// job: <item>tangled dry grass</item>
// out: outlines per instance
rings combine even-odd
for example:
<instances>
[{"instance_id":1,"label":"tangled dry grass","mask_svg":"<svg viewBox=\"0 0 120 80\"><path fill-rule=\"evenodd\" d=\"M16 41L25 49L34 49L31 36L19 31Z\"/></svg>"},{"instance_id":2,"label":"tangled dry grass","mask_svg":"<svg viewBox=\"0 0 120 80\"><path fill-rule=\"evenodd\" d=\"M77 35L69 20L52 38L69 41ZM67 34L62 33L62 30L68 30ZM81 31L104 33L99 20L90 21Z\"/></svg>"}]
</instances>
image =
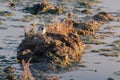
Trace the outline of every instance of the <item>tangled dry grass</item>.
<instances>
[{"instance_id":1,"label":"tangled dry grass","mask_svg":"<svg viewBox=\"0 0 120 80\"><path fill-rule=\"evenodd\" d=\"M60 20L52 22L48 25L45 26L45 25L42 27L47 27L47 31L46 32L54 33L63 34L61 35L66 35L67 37L68 33L72 32L76 32L75 31L73 23L73 20L71 20L71 14L68 14L68 17L62 21L58 21ZM29 30L28 33L25 26L23 26L23 27L25 34L24 33L25 37L31 36L37 34L37 32L35 32L36 25L38 24L38 19L35 19L31 25ZM39 33L38 35L40 35ZM42 21L43 21L43 20L42 19Z\"/></svg>"},{"instance_id":2,"label":"tangled dry grass","mask_svg":"<svg viewBox=\"0 0 120 80\"><path fill-rule=\"evenodd\" d=\"M52 32L61 34L66 35L68 35L68 33L75 31L74 29L72 20L71 20L67 18L68 19L63 19L65 20L61 22L57 21L49 24L48 27L48 32Z\"/></svg>"},{"instance_id":3,"label":"tangled dry grass","mask_svg":"<svg viewBox=\"0 0 120 80\"><path fill-rule=\"evenodd\" d=\"M21 80L35 80L35 79L32 74L29 67L30 67L30 62L32 58L31 58L26 62L23 58L22 62L24 70L24 72L20 79Z\"/></svg>"}]
</instances>

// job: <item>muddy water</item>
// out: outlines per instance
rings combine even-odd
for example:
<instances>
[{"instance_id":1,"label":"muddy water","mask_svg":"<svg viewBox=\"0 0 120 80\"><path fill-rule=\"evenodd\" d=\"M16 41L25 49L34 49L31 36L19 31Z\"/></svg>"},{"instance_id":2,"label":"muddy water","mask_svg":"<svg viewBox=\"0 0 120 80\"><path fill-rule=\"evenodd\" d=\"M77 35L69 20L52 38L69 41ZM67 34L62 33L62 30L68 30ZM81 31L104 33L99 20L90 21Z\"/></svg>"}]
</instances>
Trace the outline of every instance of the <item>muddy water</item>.
<instances>
[{"instance_id":1,"label":"muddy water","mask_svg":"<svg viewBox=\"0 0 120 80\"><path fill-rule=\"evenodd\" d=\"M120 58L118 57L108 57L101 55L99 55L105 51L93 52L91 51L94 50L98 50L108 48L112 48L112 46L107 46L113 43L114 41L119 40L120 40L120 33L119 35L120 29L120 22L114 21L111 22L103 25L102 26L98 32L96 32L96 34L97 36L102 35L107 35L102 38L99 37L94 40L105 42L105 44L98 44L100 45L92 44L86 44L86 46L90 46L90 49L86 49L82 59L82 63L81 63L79 68L76 70L68 72L56 74L50 74L53 75L63 76L62 80L73 80L71 79L78 80L106 80L109 78L113 78L116 80L120 80L120 75L115 75L114 72L116 72L120 71ZM0 2L0 10L2 11L6 11L6 10L14 13L14 16L10 17L8 16L0 16L0 17L2 20L2 25L0 25L0 80L2 80L5 75L3 74L6 74L2 72L4 68L10 65L15 67L16 68L16 72L14 72L18 75L21 75L23 71L21 64L17 63L16 60L16 50L21 41L24 37L24 32L21 26L23 25L26 26L30 26L30 23L33 21L27 22L23 22L18 19L20 19L24 17L22 16L31 15L28 13L23 13L20 11L18 10L22 7L18 7L16 8L18 9L14 10L9 9L6 5L8 4ZM114 12L119 13L120 11L119 4L120 0L114 0L116 1L110 0L102 0L102 3L100 4L95 5L103 10L102 11ZM112 26L119 26L114 28L111 29L110 27ZM104 34L108 32L112 32L112 34ZM86 16L84 15L80 15L80 17L82 16ZM35 75L40 75L39 73ZM36 80L40 80L39 78ZM77 14L78 15L79 11ZM120 51L118 51L119 52L120 54ZM114 15L116 15L115 13ZM120 45L119 43L118 45ZM113 51L112 49L111 51Z\"/></svg>"}]
</instances>

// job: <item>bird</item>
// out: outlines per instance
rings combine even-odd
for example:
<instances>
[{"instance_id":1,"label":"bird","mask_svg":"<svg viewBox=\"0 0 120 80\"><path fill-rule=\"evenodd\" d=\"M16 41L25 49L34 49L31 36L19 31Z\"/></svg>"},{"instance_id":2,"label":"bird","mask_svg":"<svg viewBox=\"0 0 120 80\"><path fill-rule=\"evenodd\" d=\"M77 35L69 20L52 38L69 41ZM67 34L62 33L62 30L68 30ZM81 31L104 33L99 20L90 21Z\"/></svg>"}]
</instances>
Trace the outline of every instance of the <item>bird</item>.
<instances>
[{"instance_id":1,"label":"bird","mask_svg":"<svg viewBox=\"0 0 120 80\"><path fill-rule=\"evenodd\" d=\"M44 35L46 32L46 28L44 26L40 26L37 31L37 34L40 35Z\"/></svg>"},{"instance_id":2,"label":"bird","mask_svg":"<svg viewBox=\"0 0 120 80\"><path fill-rule=\"evenodd\" d=\"M42 25L38 27L37 34L40 35L44 35L45 34L47 30L46 29L44 21L41 16L38 16L40 20L41 20L43 24L40 24Z\"/></svg>"}]
</instances>

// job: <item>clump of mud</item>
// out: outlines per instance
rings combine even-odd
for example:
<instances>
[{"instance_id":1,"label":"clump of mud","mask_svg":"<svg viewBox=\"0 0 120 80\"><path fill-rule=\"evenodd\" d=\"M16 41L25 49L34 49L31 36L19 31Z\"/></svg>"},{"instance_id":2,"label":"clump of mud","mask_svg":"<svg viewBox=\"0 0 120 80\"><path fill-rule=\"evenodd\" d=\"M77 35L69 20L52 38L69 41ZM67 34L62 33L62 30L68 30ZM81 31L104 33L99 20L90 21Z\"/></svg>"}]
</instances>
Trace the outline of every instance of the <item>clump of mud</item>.
<instances>
[{"instance_id":1,"label":"clump of mud","mask_svg":"<svg viewBox=\"0 0 120 80\"><path fill-rule=\"evenodd\" d=\"M81 61L81 57L84 49L85 48L85 44L82 42L79 36L76 31L75 31L73 27L73 23L72 22L68 20L64 20L64 21L60 23L58 22L50 24L47 31L43 34L33 34L26 37L24 39L21 43L18 48L18 57L17 57L20 61L24 59L25 60L27 61L31 56L32 58L32 62L34 62L44 60L46 61L46 64L49 64L53 66L63 68L69 65L70 65L75 62L79 63Z\"/></svg>"},{"instance_id":2,"label":"clump of mud","mask_svg":"<svg viewBox=\"0 0 120 80\"><path fill-rule=\"evenodd\" d=\"M37 14L40 13L38 14L47 13L56 14L60 14L64 12L64 9L60 7L55 6L49 3L49 1L45 0L44 0L40 3L35 4L31 7L27 7L24 9L23 10L24 12L28 12L32 14Z\"/></svg>"}]
</instances>

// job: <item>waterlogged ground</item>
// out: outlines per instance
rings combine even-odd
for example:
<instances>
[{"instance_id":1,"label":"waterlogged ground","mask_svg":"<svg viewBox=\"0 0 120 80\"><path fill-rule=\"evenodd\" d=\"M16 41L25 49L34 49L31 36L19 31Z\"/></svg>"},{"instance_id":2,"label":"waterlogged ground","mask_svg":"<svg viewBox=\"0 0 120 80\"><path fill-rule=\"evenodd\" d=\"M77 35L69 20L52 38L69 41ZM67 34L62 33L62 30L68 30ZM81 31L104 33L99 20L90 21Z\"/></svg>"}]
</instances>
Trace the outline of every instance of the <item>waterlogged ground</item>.
<instances>
[{"instance_id":1,"label":"waterlogged ground","mask_svg":"<svg viewBox=\"0 0 120 80\"><path fill-rule=\"evenodd\" d=\"M96 36L95 34L92 39L85 39L86 47L84 54L82 57L82 62L76 70L65 72L58 73L60 72L49 74L40 72L39 69L33 69L32 65L36 65L34 64L31 65L32 71L34 73L33 76L35 76L36 80L41 80L40 74L47 75L57 75L62 80L120 80L120 32L120 22L116 21L112 21L112 22L102 25L99 31L96 32ZM0 16L0 80L4 80L3 79L6 75L3 71L4 68L8 66L12 66L16 69L15 73L17 76L18 78L23 72L23 68L21 64L17 63L16 58L16 50L21 41L24 37L24 31L22 27L23 26L29 26L26 28L29 28L30 24L31 24L35 17L35 16L28 13L23 13L20 9L24 8L23 7L23 6L29 6L29 4L25 4L24 2L26 1L19 0L20 2L19 6L16 7L16 9L11 9L8 7L7 6L7 2L5 1L1 1L0 4L0 11L8 11L13 13L13 16ZM80 12L80 8L76 8L75 15L77 15L77 18L81 17L83 20L83 22L88 20L90 18L87 16L90 16L97 13L99 11L98 9L102 10L103 11L111 12L111 14L115 16L120 17L119 13L120 13L119 3L120 1L118 0L112 1L114 0L102 0L102 3L97 4L92 8L95 12L92 14L81 14ZM72 8L73 10L73 7L71 3L69 3L68 5L67 3L68 11L69 13ZM58 17L63 17L66 15L64 14L62 15ZM51 1L55 2L54 0ZM44 17L48 18L47 16ZM29 2L30 1L26 2L29 3ZM52 15L47 15L50 16Z\"/></svg>"}]
</instances>

